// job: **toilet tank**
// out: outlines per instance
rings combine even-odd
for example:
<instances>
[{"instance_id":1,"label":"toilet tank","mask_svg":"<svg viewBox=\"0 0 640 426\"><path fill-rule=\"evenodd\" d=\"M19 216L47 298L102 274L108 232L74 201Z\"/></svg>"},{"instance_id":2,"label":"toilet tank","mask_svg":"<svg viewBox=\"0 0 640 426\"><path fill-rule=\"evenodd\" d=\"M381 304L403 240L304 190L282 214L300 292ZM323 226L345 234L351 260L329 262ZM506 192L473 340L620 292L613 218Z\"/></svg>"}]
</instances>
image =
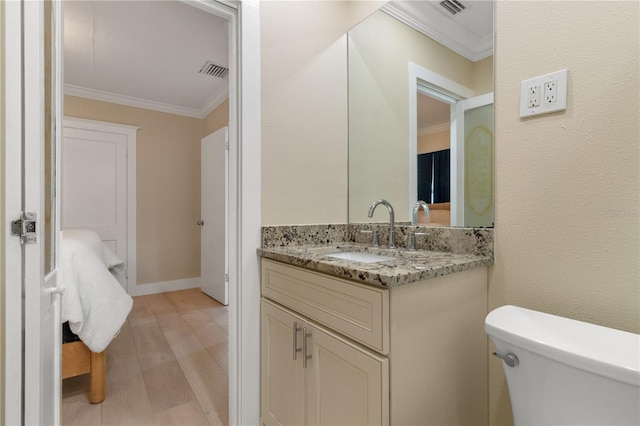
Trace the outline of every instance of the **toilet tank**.
<instances>
[{"instance_id":1,"label":"toilet tank","mask_svg":"<svg viewBox=\"0 0 640 426\"><path fill-rule=\"evenodd\" d=\"M640 425L640 335L513 306L503 306L492 311L486 318L485 329L494 342L497 354L515 354L520 362L512 368L502 363L505 371L516 425Z\"/></svg>"}]
</instances>

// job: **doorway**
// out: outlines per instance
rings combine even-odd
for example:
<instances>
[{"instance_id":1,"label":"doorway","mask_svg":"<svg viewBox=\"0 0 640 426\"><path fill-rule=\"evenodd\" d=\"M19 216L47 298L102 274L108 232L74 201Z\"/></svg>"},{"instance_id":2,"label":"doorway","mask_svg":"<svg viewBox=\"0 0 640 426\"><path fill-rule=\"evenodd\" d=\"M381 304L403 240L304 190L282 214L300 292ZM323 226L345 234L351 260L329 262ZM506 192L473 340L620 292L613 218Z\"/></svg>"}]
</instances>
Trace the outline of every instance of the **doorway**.
<instances>
[{"instance_id":1,"label":"doorway","mask_svg":"<svg viewBox=\"0 0 640 426\"><path fill-rule=\"evenodd\" d=\"M230 315L229 330L230 424L254 424L259 422L259 264L254 250L260 245L260 25L259 2L248 0L241 3L228 1L191 3L200 8L214 10L230 22L230 33L233 37L231 57L234 63L230 78L230 125L230 138L238 144L230 146L230 205L236 209L237 216L230 218ZM25 336L38 335L43 327L30 319L40 317L39 296L59 292L61 288L48 285L38 268L30 268L35 273L22 277L20 265L24 257L17 240L8 236L3 240L6 251L5 276L6 286L2 308L4 316L17 312L10 326L6 323L3 338L5 352L3 362L7 375L3 376L3 424L20 424L24 419L24 405L33 407L29 414L51 424L59 422L59 413L50 413L41 407L38 414L39 391L48 379L59 389L60 379L54 368L42 370L48 378L34 381L21 380L19 376L41 370L37 349L25 355ZM24 74L20 51L28 58L36 57L44 50L45 40L31 37L22 47L19 42L25 32L20 25L21 8L26 5L38 7L39 2L16 1L8 3L1 9L6 42L11 41L11 48L6 51L4 64L2 76L6 90L3 104L5 115L5 156L3 161L5 179L17 184L2 194L7 218L14 217L20 211L20 192L29 194L29 204L32 198L42 199L44 193L39 186L20 187L19 168L21 152L39 149L36 138L23 138L20 130L21 114L36 123L43 113L39 107L24 107L37 99L36 92L19 92L24 82L39 88L43 69L37 63ZM55 46L56 69L61 70L62 52L60 43ZM45 393L47 401L59 401L59 393ZM57 85L55 102L62 103L61 85ZM61 14L57 14L56 28L62 28ZM42 260L35 245L32 254ZM33 33L39 36L37 21ZM34 164L38 157L29 157ZM26 22L37 19L31 15Z\"/></svg>"},{"instance_id":2,"label":"doorway","mask_svg":"<svg viewBox=\"0 0 640 426\"><path fill-rule=\"evenodd\" d=\"M456 102L445 98L440 94L427 87L418 84L417 103L417 199L424 201L429 205L429 215L418 215L418 223L435 226L450 226L451 220L450 210L451 196L450 175L451 163L450 159L451 145L451 105Z\"/></svg>"},{"instance_id":3,"label":"doorway","mask_svg":"<svg viewBox=\"0 0 640 426\"><path fill-rule=\"evenodd\" d=\"M218 11L217 8L225 8L225 6L216 5L190 4L187 7L195 6L199 9L197 13L204 14L210 14ZM235 119L236 111L229 113L230 123L229 136L232 138L238 134L238 122L231 122L231 121ZM221 207L224 209L228 208L233 209L233 216L237 216L236 209L235 205L230 205L227 203ZM231 109L237 104L237 100L231 95L232 99L229 99L228 103L229 107L227 108ZM144 212L140 212L142 213L138 216L138 221L144 220L148 220L149 216L144 214ZM230 66L230 79L236 80L236 75L232 75L234 67ZM190 220L190 225L195 228L195 220ZM139 288L143 286L139 286L137 282L133 282L133 286ZM235 198L237 198L237 192L235 192L231 195ZM234 25L229 25L230 28L229 32L230 34ZM147 126L146 130L143 125L142 131L148 131L149 129ZM139 247L138 252L144 251L144 248ZM235 52L235 48L231 48L228 50ZM237 174L237 167L234 167L234 170ZM193 166L192 168L197 171L197 167ZM140 160L144 162L145 160L140 157ZM132 294L139 294L139 292L137 291ZM237 143L233 143L234 146L237 146ZM162 214L162 209L158 213ZM228 385L226 391L228 395ZM163 232L160 229L159 232ZM226 399L225 402L229 402ZM116 121L114 120L108 120L111 121ZM123 122L122 120L118 122ZM179 202L175 204L180 204ZM107 399L109 396L107 394ZM226 252L224 255L226 256ZM145 291L147 290L145 287ZM171 206L168 207L171 208ZM144 282L146 281L141 281Z\"/></svg>"}]
</instances>

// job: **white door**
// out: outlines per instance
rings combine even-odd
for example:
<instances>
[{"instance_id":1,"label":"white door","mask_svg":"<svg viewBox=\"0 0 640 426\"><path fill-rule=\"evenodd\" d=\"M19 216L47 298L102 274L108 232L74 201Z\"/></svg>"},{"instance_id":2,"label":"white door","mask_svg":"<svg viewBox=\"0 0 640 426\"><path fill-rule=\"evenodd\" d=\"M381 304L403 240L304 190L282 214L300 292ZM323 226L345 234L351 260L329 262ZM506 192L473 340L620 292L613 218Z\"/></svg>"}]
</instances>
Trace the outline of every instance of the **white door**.
<instances>
[{"instance_id":1,"label":"white door","mask_svg":"<svg viewBox=\"0 0 640 426\"><path fill-rule=\"evenodd\" d=\"M126 270L116 271L116 276L126 291L134 284L127 281L127 273L131 266L129 245L129 239L136 239L129 219L130 215L129 194L132 190L128 153L130 144L135 144L137 127L65 117L62 169L62 229L71 228L93 230L98 234L104 243L126 262Z\"/></svg>"},{"instance_id":2,"label":"white door","mask_svg":"<svg viewBox=\"0 0 640 426\"><path fill-rule=\"evenodd\" d=\"M58 274L59 246L59 211L56 196L59 186L56 170L59 163L58 149L60 132L61 98L60 91L62 80L60 73L62 13L61 2L42 2L16 1L6 2L2 25L5 31L3 49L6 55L4 63L5 94L2 109L4 114L5 166L5 261L4 336L5 340L4 411L1 424L59 424L61 357L60 295L62 291ZM12 222L22 217L22 222Z\"/></svg>"},{"instance_id":3,"label":"white door","mask_svg":"<svg viewBox=\"0 0 640 426\"><path fill-rule=\"evenodd\" d=\"M201 227L201 287L202 291L227 306L228 302L228 219L227 211L228 199L228 127L224 127L202 139L201 144L201 217L198 223Z\"/></svg>"},{"instance_id":4,"label":"white door","mask_svg":"<svg viewBox=\"0 0 640 426\"><path fill-rule=\"evenodd\" d=\"M493 92L483 95L459 101L456 111L457 140L452 140L452 144L457 143L458 182L464 182L464 185L458 185L457 200L455 214L452 208L452 225L471 227L493 227L494 223L493 168L494 133Z\"/></svg>"}]
</instances>

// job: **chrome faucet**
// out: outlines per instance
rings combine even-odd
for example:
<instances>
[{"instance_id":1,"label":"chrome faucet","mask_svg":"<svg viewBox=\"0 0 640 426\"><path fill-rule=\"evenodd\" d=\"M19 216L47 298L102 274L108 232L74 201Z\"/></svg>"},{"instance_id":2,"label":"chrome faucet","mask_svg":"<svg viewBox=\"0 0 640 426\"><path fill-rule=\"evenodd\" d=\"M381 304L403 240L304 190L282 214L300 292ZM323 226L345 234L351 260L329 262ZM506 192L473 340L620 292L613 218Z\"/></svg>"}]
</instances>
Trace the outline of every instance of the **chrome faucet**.
<instances>
[{"instance_id":1,"label":"chrome faucet","mask_svg":"<svg viewBox=\"0 0 640 426\"><path fill-rule=\"evenodd\" d=\"M426 202L421 200L418 200L414 205L413 210L412 221L412 225L417 226L418 224L418 213L420 209L421 205L422 206L425 214L425 218L430 216L430 211L428 206Z\"/></svg>"},{"instance_id":2,"label":"chrome faucet","mask_svg":"<svg viewBox=\"0 0 640 426\"><path fill-rule=\"evenodd\" d=\"M389 241L388 248L395 248L395 220L394 211L392 205L387 201L383 199L379 199L374 201L369 210L368 215L369 219L373 216L375 208L380 204L386 206L389 212Z\"/></svg>"}]
</instances>

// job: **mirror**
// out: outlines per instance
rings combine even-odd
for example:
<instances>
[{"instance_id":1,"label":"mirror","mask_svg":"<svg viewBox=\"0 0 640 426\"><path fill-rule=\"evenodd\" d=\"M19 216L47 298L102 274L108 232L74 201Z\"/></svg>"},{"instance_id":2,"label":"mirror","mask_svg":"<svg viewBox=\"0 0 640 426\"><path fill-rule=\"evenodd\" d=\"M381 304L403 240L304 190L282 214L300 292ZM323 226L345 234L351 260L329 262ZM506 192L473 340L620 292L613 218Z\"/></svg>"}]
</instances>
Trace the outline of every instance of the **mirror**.
<instances>
[{"instance_id":1,"label":"mirror","mask_svg":"<svg viewBox=\"0 0 640 426\"><path fill-rule=\"evenodd\" d=\"M431 214L428 221L420 211L420 225L491 227L493 223L493 6L491 1L455 2L468 10L448 18L441 2L421 1L390 2L351 30L348 35L349 161L349 223L388 222L387 212L379 208L372 219L367 217L369 207L375 199L384 198L393 205L397 222L411 222L413 206L420 196L430 205ZM470 41L485 45L469 52L459 47L454 51L434 39L451 27L460 34L462 24L469 33L482 34L482 28L488 28L488 34ZM455 40L446 43L455 47Z\"/></svg>"}]
</instances>

